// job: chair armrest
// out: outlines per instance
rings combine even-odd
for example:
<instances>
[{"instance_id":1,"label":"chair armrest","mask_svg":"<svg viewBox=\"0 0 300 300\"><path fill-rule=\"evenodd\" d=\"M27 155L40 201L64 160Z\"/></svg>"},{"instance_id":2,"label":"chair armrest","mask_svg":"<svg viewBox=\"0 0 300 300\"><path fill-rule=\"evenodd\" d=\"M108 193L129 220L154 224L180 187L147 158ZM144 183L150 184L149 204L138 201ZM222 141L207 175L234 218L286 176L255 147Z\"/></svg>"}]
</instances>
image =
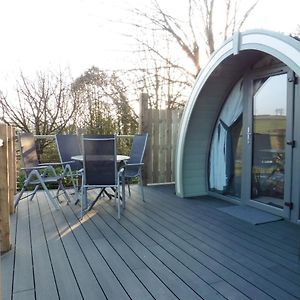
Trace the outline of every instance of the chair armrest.
<instances>
[{"instance_id":1,"label":"chair armrest","mask_svg":"<svg viewBox=\"0 0 300 300\"><path fill-rule=\"evenodd\" d=\"M38 165L40 166L58 166L65 165L71 163L75 163L75 161L67 161L65 162L58 162L50 163L52 162L46 163L42 163Z\"/></svg>"},{"instance_id":2,"label":"chair armrest","mask_svg":"<svg viewBox=\"0 0 300 300\"><path fill-rule=\"evenodd\" d=\"M119 171L118 169L118 175L119 177L124 174L125 169L123 168L125 167L121 167Z\"/></svg>"},{"instance_id":3,"label":"chair armrest","mask_svg":"<svg viewBox=\"0 0 300 300\"><path fill-rule=\"evenodd\" d=\"M30 167L23 167L19 169L24 170L40 170L48 168L48 166L47 165L43 166L44 165L38 165L40 166Z\"/></svg>"},{"instance_id":4,"label":"chair armrest","mask_svg":"<svg viewBox=\"0 0 300 300\"><path fill-rule=\"evenodd\" d=\"M143 166L144 165L143 161L142 163L125 163L123 167L126 167L124 168L131 166Z\"/></svg>"},{"instance_id":5,"label":"chair armrest","mask_svg":"<svg viewBox=\"0 0 300 300\"><path fill-rule=\"evenodd\" d=\"M60 163L64 165L67 164L71 164L76 162L73 160L69 161L67 161Z\"/></svg>"}]
</instances>

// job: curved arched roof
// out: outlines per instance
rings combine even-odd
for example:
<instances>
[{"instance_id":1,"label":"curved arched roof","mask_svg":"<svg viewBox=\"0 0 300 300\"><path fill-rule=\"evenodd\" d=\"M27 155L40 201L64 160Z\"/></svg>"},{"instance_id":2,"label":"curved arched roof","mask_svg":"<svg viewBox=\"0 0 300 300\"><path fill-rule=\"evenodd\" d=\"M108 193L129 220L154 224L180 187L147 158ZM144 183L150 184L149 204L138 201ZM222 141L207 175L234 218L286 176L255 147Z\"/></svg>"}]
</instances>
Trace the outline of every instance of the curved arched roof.
<instances>
[{"instance_id":1,"label":"curved arched roof","mask_svg":"<svg viewBox=\"0 0 300 300\"><path fill-rule=\"evenodd\" d=\"M210 139L219 110L226 96L236 81L255 63L265 55L269 54L285 64L300 77L300 43L294 38L278 33L262 30L253 30L242 33L237 33L231 38L226 41L221 48L214 53L206 67L199 73L188 101L183 114L179 131L177 145L175 170L176 194L182 197L203 195L207 193L207 168Z\"/></svg>"}]
</instances>

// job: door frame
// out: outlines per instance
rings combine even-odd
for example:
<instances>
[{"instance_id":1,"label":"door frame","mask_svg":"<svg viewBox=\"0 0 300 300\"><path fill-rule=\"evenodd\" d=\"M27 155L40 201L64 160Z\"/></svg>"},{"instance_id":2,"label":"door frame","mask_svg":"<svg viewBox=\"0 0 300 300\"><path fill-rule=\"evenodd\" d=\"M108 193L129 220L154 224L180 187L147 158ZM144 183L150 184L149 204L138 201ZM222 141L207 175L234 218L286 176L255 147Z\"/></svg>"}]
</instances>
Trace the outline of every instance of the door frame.
<instances>
[{"instance_id":1,"label":"door frame","mask_svg":"<svg viewBox=\"0 0 300 300\"><path fill-rule=\"evenodd\" d=\"M292 179L292 192L291 196L293 200L293 208L291 211L291 221L292 221L300 225L300 146L300 132L299 127L300 129L300 91L299 78L295 73L294 75L294 126L293 130L294 134L294 139L296 142L295 147L293 153Z\"/></svg>"},{"instance_id":2,"label":"door frame","mask_svg":"<svg viewBox=\"0 0 300 300\"><path fill-rule=\"evenodd\" d=\"M241 204L244 205L248 205L283 217L287 219L291 219L291 209L284 204L283 209L274 207L251 199L252 169L252 163L253 127L252 119L253 113L253 81L259 79L283 74L287 74L287 111L286 134L286 140L294 140L294 81L290 81L290 78L294 78L293 72L287 67L283 65L283 66L272 67L264 70L253 71L245 77L245 92L244 103L243 126L243 166L242 171ZM293 149L291 146L285 145L285 169L284 192L284 202L290 202L292 198L293 164ZM250 135L250 144L248 141Z\"/></svg>"}]
</instances>

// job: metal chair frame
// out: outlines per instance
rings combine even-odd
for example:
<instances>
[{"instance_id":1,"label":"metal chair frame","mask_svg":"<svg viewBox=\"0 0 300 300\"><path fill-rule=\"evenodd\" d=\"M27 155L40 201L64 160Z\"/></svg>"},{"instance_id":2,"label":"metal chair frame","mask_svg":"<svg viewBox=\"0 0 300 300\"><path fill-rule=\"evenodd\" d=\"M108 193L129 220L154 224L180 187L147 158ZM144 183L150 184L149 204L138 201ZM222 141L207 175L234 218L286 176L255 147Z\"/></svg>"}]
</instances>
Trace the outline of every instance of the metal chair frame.
<instances>
[{"instance_id":1,"label":"metal chair frame","mask_svg":"<svg viewBox=\"0 0 300 300\"><path fill-rule=\"evenodd\" d=\"M63 164L64 172L64 176L70 176L72 184L74 189L75 197L76 198L75 203L77 203L80 199L79 190L80 192L81 184L82 183L78 184L78 180L82 175L83 171L82 164L71 159L71 157L77 155L82 154L81 140L78 135L64 135L60 134L55 136L55 140L61 163Z\"/></svg>"},{"instance_id":2,"label":"metal chair frame","mask_svg":"<svg viewBox=\"0 0 300 300\"><path fill-rule=\"evenodd\" d=\"M144 195L142 175L142 168L144 164L143 161L144 155L146 148L148 137L148 133L142 133L144 134L139 134L134 136L129 160L125 161L123 179L126 183L127 181L129 196L131 195L130 186L130 182L132 178L136 178L136 176L139 180L140 189L142 197L142 199L145 203Z\"/></svg>"},{"instance_id":3,"label":"metal chair frame","mask_svg":"<svg viewBox=\"0 0 300 300\"><path fill-rule=\"evenodd\" d=\"M120 176L122 176L123 170L123 167L118 172L117 167L116 142L116 136L114 135L107 136L93 135L84 135L82 139L83 151L83 168L84 170L83 175L81 192L82 190L81 203L81 216L83 216L86 212L91 210L102 194L106 192L105 188L113 188L114 194L115 204L117 204L118 215L118 219L120 219L120 208L121 204L120 187ZM88 189L94 189L100 187L100 191L97 197L88 204L87 193ZM101 152L105 147L104 143L114 143L108 146L111 148L109 153ZM123 204L124 206L125 197L123 191L122 190ZM107 176L103 177L101 172L105 173ZM91 172L94 177L91 180ZM90 165L91 160L94 164ZM104 145L100 147L101 143ZM89 146L93 144L91 148Z\"/></svg>"},{"instance_id":4,"label":"metal chair frame","mask_svg":"<svg viewBox=\"0 0 300 300\"><path fill-rule=\"evenodd\" d=\"M46 195L48 202L51 202L56 209L59 209L60 204L58 200L59 198L59 192L62 191L66 198L68 203L71 201L64 187L62 182L65 175L66 174L58 175L53 166L62 166L62 163L50 163L40 164L37 158L37 155L34 137L32 133L25 133L23 134L19 134L18 136L21 158L24 167L20 169L24 171L26 178L23 186L15 201L14 207L18 206L19 201L25 198L30 197L30 201L32 200L36 193L39 188L42 187ZM48 183L58 183L58 188L55 196L52 196L47 186ZM29 194L24 197L22 197L24 193L30 185L35 185L33 192Z\"/></svg>"}]
</instances>

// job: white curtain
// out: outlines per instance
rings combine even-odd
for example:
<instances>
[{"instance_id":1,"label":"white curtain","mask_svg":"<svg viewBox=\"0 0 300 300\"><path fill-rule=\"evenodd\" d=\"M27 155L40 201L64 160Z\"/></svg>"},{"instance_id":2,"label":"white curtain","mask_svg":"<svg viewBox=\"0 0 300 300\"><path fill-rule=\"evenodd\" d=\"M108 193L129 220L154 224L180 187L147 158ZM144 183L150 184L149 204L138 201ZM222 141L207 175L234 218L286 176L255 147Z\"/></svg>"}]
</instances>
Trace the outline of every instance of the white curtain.
<instances>
[{"instance_id":1,"label":"white curtain","mask_svg":"<svg viewBox=\"0 0 300 300\"><path fill-rule=\"evenodd\" d=\"M235 123L242 113L243 107L242 100L243 96L242 91L243 82L241 79L233 88L224 105L217 121L213 136L212 141L210 152L210 172L209 176L210 188L213 190L221 191L221 192L225 190L228 184L228 170L231 164L230 159L232 159L231 146L231 139L229 135L230 133L229 131L231 126Z\"/></svg>"}]
</instances>

